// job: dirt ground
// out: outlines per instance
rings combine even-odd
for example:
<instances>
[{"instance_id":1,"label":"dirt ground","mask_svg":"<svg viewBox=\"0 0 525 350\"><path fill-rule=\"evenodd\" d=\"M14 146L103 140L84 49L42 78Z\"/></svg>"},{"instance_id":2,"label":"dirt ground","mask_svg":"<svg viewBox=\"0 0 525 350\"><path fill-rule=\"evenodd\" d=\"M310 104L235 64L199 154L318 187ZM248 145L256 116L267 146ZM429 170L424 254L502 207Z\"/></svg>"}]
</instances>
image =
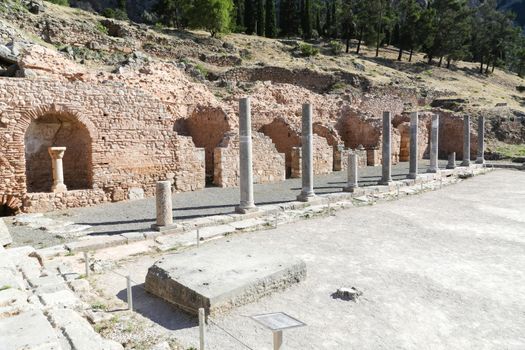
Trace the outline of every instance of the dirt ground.
<instances>
[{"instance_id":1,"label":"dirt ground","mask_svg":"<svg viewBox=\"0 0 525 350\"><path fill-rule=\"evenodd\" d=\"M228 254L230 247L241 245L247 251L282 251L306 261L308 274L306 281L212 320L253 349L271 349L272 334L246 317L254 314L283 311L305 322L307 327L284 331L284 349L525 349L525 211L525 172L500 170L437 191L392 202L338 212L335 216L299 222L272 230L239 235L212 242L207 246ZM198 346L198 329L196 319L181 312L143 291L141 285L134 287L134 303L138 313L152 321L154 326L176 338L187 348ZM148 268L159 256L142 256L138 255L121 262L116 271L124 274L131 273L133 279L142 283ZM208 328L207 349L247 349L212 323ZM125 299L125 282L116 279L113 273L107 272L94 278L94 288L121 299ZM339 287L355 287L364 293L357 302L335 299L331 296Z\"/></svg>"}]
</instances>

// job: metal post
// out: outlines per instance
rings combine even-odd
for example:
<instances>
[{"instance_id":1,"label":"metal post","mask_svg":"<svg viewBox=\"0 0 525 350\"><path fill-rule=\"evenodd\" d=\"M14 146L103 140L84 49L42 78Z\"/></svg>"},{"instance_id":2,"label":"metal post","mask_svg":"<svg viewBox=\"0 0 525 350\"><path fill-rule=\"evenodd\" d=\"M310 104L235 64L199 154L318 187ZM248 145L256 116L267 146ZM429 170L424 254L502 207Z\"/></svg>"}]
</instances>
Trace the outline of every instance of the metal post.
<instances>
[{"instance_id":1,"label":"metal post","mask_svg":"<svg viewBox=\"0 0 525 350\"><path fill-rule=\"evenodd\" d=\"M126 276L127 286L127 297L128 309L131 311L133 311L133 306L132 291L131 276L129 275Z\"/></svg>"},{"instance_id":2,"label":"metal post","mask_svg":"<svg viewBox=\"0 0 525 350\"><path fill-rule=\"evenodd\" d=\"M273 332L273 349L276 350L280 350L283 340L283 336L282 331L275 331L277 332Z\"/></svg>"},{"instance_id":3,"label":"metal post","mask_svg":"<svg viewBox=\"0 0 525 350\"><path fill-rule=\"evenodd\" d=\"M85 274L87 278L89 275L89 259L88 252L84 252L83 255L84 253L85 270Z\"/></svg>"},{"instance_id":4,"label":"metal post","mask_svg":"<svg viewBox=\"0 0 525 350\"><path fill-rule=\"evenodd\" d=\"M198 313L199 324L199 328L200 350L205 350L205 309L203 308L199 308Z\"/></svg>"}]
</instances>

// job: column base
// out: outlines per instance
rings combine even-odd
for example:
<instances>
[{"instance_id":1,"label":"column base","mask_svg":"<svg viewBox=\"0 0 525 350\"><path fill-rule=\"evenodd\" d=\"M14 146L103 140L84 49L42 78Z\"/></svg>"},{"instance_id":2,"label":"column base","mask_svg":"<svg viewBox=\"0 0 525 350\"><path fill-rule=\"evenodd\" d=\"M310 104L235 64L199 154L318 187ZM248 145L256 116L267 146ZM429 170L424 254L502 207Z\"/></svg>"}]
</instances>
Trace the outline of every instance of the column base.
<instances>
[{"instance_id":1,"label":"column base","mask_svg":"<svg viewBox=\"0 0 525 350\"><path fill-rule=\"evenodd\" d=\"M471 165L470 161L463 161L460 165L462 166L469 167Z\"/></svg>"},{"instance_id":2,"label":"column base","mask_svg":"<svg viewBox=\"0 0 525 350\"><path fill-rule=\"evenodd\" d=\"M235 212L239 214L246 214L256 212L259 210L255 205L251 206L239 206L235 207Z\"/></svg>"},{"instance_id":3,"label":"column base","mask_svg":"<svg viewBox=\"0 0 525 350\"><path fill-rule=\"evenodd\" d=\"M67 192L67 186L64 184L57 184L52 186L51 191L55 193Z\"/></svg>"},{"instance_id":4,"label":"column base","mask_svg":"<svg viewBox=\"0 0 525 350\"><path fill-rule=\"evenodd\" d=\"M304 202L310 202L316 199L318 197L313 193L308 193L306 194L302 193L296 197L297 201Z\"/></svg>"},{"instance_id":5,"label":"column base","mask_svg":"<svg viewBox=\"0 0 525 350\"><path fill-rule=\"evenodd\" d=\"M343 192L349 192L353 193L357 191L360 188L356 185L351 185L343 187Z\"/></svg>"},{"instance_id":6,"label":"column base","mask_svg":"<svg viewBox=\"0 0 525 350\"><path fill-rule=\"evenodd\" d=\"M383 179L378 182L379 185L388 186L392 185L394 183L392 179L384 180Z\"/></svg>"},{"instance_id":7,"label":"column base","mask_svg":"<svg viewBox=\"0 0 525 350\"><path fill-rule=\"evenodd\" d=\"M485 159L482 157L478 157L475 162L477 164L485 164Z\"/></svg>"},{"instance_id":8,"label":"column base","mask_svg":"<svg viewBox=\"0 0 525 350\"><path fill-rule=\"evenodd\" d=\"M429 173L439 173L439 169L437 168L428 168L426 172Z\"/></svg>"},{"instance_id":9,"label":"column base","mask_svg":"<svg viewBox=\"0 0 525 350\"><path fill-rule=\"evenodd\" d=\"M409 173L407 176L408 179L414 179L414 180L418 178L418 174L416 173Z\"/></svg>"},{"instance_id":10,"label":"column base","mask_svg":"<svg viewBox=\"0 0 525 350\"><path fill-rule=\"evenodd\" d=\"M451 169L449 170L454 169L456 168L456 165L454 164L447 164L446 169Z\"/></svg>"}]
</instances>

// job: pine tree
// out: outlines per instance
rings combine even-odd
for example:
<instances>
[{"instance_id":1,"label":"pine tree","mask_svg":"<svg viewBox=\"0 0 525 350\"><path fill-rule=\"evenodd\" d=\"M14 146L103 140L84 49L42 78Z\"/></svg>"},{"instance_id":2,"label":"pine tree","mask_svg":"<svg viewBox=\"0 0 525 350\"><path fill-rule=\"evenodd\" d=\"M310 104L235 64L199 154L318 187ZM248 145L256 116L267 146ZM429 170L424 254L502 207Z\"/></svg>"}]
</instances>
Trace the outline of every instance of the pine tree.
<instances>
[{"instance_id":1,"label":"pine tree","mask_svg":"<svg viewBox=\"0 0 525 350\"><path fill-rule=\"evenodd\" d=\"M264 0L257 0L257 21L256 25L257 33L258 36L264 36L265 32L265 7Z\"/></svg>"},{"instance_id":2,"label":"pine tree","mask_svg":"<svg viewBox=\"0 0 525 350\"><path fill-rule=\"evenodd\" d=\"M410 50L411 55L418 45L418 25L423 9L419 3L415 0L403 0L399 3L398 12L399 17L398 22L399 48L398 61L402 60L403 50Z\"/></svg>"},{"instance_id":3,"label":"pine tree","mask_svg":"<svg viewBox=\"0 0 525 350\"><path fill-rule=\"evenodd\" d=\"M312 17L311 19L312 11L312 5L311 0L304 0L302 15L302 27L303 35L305 39L311 39L312 35Z\"/></svg>"},{"instance_id":4,"label":"pine tree","mask_svg":"<svg viewBox=\"0 0 525 350\"><path fill-rule=\"evenodd\" d=\"M235 31L245 31L246 29L244 21L245 17L244 0L234 0L235 12L235 27L236 25Z\"/></svg>"},{"instance_id":5,"label":"pine tree","mask_svg":"<svg viewBox=\"0 0 525 350\"><path fill-rule=\"evenodd\" d=\"M256 0L245 0L244 23L246 27L246 34L250 35L254 33L255 31L255 21L254 1Z\"/></svg>"},{"instance_id":6,"label":"pine tree","mask_svg":"<svg viewBox=\"0 0 525 350\"><path fill-rule=\"evenodd\" d=\"M281 34L284 36L289 36L298 34L299 27L298 23L298 18L297 16L298 12L296 6L295 0L281 0L279 19L280 26L281 30Z\"/></svg>"},{"instance_id":7,"label":"pine tree","mask_svg":"<svg viewBox=\"0 0 525 350\"><path fill-rule=\"evenodd\" d=\"M346 42L346 47L345 52L348 53L350 46L350 40L354 34L355 28L355 20L354 15L353 0L343 0L342 5L341 31L341 33Z\"/></svg>"},{"instance_id":8,"label":"pine tree","mask_svg":"<svg viewBox=\"0 0 525 350\"><path fill-rule=\"evenodd\" d=\"M266 0L266 8L265 29L265 35L270 38L275 38L277 35L276 17L275 4L275 0Z\"/></svg>"}]
</instances>

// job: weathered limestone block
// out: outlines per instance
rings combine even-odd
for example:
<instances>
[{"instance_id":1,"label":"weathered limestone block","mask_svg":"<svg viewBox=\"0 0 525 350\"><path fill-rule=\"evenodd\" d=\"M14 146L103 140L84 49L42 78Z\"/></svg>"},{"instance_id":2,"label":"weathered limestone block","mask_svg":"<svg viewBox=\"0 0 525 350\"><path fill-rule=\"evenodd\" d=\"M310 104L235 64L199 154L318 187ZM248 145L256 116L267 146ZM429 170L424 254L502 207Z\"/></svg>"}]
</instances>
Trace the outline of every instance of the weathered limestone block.
<instances>
[{"instance_id":1,"label":"weathered limestone block","mask_svg":"<svg viewBox=\"0 0 525 350\"><path fill-rule=\"evenodd\" d=\"M306 263L284 254L268 251L262 252L252 251L248 252L236 248L225 253L202 247L200 250L165 256L149 268L146 278L145 287L147 291L168 301L189 313L196 314L199 307L205 308L207 315L225 311L257 300L271 293L282 290L293 284L300 282L306 277Z\"/></svg>"},{"instance_id":2,"label":"weathered limestone block","mask_svg":"<svg viewBox=\"0 0 525 350\"><path fill-rule=\"evenodd\" d=\"M57 350L61 349L57 336L47 319L40 310L33 310L11 317L0 320L0 343L4 349L18 349L35 350L40 349L53 350Z\"/></svg>"},{"instance_id":3,"label":"weathered limestone block","mask_svg":"<svg viewBox=\"0 0 525 350\"><path fill-rule=\"evenodd\" d=\"M333 172L333 149L324 138L315 134L312 136L313 140L313 170L315 175L326 174ZM301 147L297 147L292 150L291 157L292 160L291 165L291 178L297 178L301 177Z\"/></svg>"},{"instance_id":4,"label":"weathered limestone block","mask_svg":"<svg viewBox=\"0 0 525 350\"><path fill-rule=\"evenodd\" d=\"M252 141L253 181L258 184L279 182L285 180L286 173L285 156L283 153L279 153L270 138L263 134L258 132L252 132ZM234 187L239 186L239 137L237 133L227 133L224 138L214 152L214 184L221 187Z\"/></svg>"},{"instance_id":5,"label":"weathered limestone block","mask_svg":"<svg viewBox=\"0 0 525 350\"><path fill-rule=\"evenodd\" d=\"M8 245L12 243L12 238L6 225L2 218L0 218L0 246L4 246Z\"/></svg>"}]
</instances>

